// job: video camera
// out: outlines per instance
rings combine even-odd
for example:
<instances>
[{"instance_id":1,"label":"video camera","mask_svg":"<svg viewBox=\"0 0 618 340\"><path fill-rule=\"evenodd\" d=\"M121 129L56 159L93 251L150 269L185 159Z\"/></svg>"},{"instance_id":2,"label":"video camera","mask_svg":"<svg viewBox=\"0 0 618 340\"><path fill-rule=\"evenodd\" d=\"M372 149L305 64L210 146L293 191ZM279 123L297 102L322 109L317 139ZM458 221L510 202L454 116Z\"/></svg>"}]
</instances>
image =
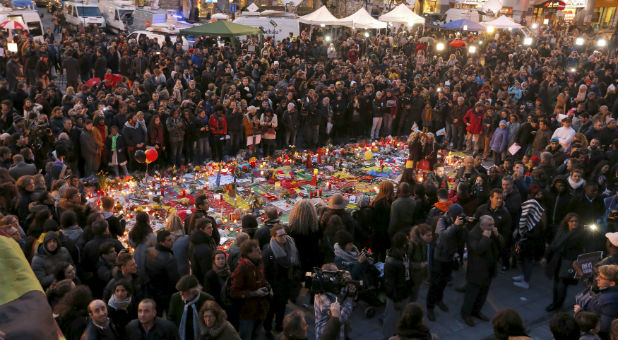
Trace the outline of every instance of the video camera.
<instances>
[{"instance_id":1,"label":"video camera","mask_svg":"<svg viewBox=\"0 0 618 340\"><path fill-rule=\"evenodd\" d=\"M356 298L359 292L363 287L363 281L356 280L352 280L348 272L344 270L330 271L323 270L319 268L314 268L314 273L307 272L306 275L311 281L311 290L312 294L316 294L331 293L337 296L342 301L349 296Z\"/></svg>"}]
</instances>

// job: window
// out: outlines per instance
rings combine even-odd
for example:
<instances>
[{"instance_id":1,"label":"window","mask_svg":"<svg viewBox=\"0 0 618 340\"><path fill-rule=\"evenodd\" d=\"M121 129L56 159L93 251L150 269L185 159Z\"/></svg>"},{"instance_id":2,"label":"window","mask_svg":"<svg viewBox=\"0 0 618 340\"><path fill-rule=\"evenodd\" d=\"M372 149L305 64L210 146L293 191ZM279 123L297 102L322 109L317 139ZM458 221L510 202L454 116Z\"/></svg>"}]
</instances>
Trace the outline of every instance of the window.
<instances>
[{"instance_id":1,"label":"window","mask_svg":"<svg viewBox=\"0 0 618 340\"><path fill-rule=\"evenodd\" d=\"M78 6L80 7L76 7L78 12L79 16L88 17L94 17L101 16L100 12L98 8L99 7L92 7Z\"/></svg>"},{"instance_id":2,"label":"window","mask_svg":"<svg viewBox=\"0 0 618 340\"><path fill-rule=\"evenodd\" d=\"M20 15L9 15L8 17L7 15L7 20L10 21L14 21L18 22L23 25L25 24L22 16Z\"/></svg>"},{"instance_id":3,"label":"window","mask_svg":"<svg viewBox=\"0 0 618 340\"><path fill-rule=\"evenodd\" d=\"M33 22L28 22L27 25L29 32L32 36L42 36L43 34L42 28L40 22L36 21L31 21Z\"/></svg>"}]
</instances>

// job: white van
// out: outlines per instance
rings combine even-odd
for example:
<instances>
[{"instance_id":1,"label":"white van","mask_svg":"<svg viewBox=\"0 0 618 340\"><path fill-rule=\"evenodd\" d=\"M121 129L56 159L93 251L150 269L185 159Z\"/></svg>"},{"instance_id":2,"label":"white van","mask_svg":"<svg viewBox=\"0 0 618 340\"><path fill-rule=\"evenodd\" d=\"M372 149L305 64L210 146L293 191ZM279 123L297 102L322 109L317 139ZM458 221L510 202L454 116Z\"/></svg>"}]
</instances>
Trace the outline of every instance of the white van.
<instances>
[{"instance_id":1,"label":"white van","mask_svg":"<svg viewBox=\"0 0 618 340\"><path fill-rule=\"evenodd\" d=\"M43 41L43 27L41 19L37 10L29 9L22 9L16 10L4 7L0 7L0 22L11 20L12 21L16 21L25 26L28 30L30 35L34 39L39 41Z\"/></svg>"},{"instance_id":2,"label":"white van","mask_svg":"<svg viewBox=\"0 0 618 340\"><path fill-rule=\"evenodd\" d=\"M97 4L93 4L77 2L71 2L65 2L63 8L63 13L65 17L67 23L76 26L81 26L79 25L87 26L91 24L94 24L101 27L101 28L105 28L106 24L104 19L99 9Z\"/></svg>"},{"instance_id":3,"label":"white van","mask_svg":"<svg viewBox=\"0 0 618 340\"><path fill-rule=\"evenodd\" d=\"M133 1L122 1L118 0L114 1L106 0L100 0L98 6L105 20L107 29L114 33L122 32L128 30L133 21L133 15L136 8Z\"/></svg>"},{"instance_id":4,"label":"white van","mask_svg":"<svg viewBox=\"0 0 618 340\"><path fill-rule=\"evenodd\" d=\"M138 42L142 39L146 38L151 39L157 39L157 42L161 47L166 36L169 36L172 43L175 43L178 35L178 30L166 30L150 27L145 30L138 30L131 33L128 37L130 39L135 39L136 42ZM183 36L181 36L183 42L182 47L183 50L188 50L190 47L189 41Z\"/></svg>"}]
</instances>

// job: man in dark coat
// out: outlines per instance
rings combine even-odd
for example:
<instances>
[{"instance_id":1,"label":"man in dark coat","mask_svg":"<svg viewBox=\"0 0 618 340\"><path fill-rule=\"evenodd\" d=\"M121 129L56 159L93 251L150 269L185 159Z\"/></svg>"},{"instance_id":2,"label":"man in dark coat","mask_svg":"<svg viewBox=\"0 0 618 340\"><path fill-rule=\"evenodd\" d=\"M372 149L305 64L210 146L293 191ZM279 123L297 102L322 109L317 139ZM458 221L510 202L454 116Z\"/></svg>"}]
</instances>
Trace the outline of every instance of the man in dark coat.
<instances>
[{"instance_id":1,"label":"man in dark coat","mask_svg":"<svg viewBox=\"0 0 618 340\"><path fill-rule=\"evenodd\" d=\"M88 315L90 319L86 328L81 336L81 340L114 340L119 339L118 333L113 324L108 317L107 307L104 301L100 300L93 300L88 306Z\"/></svg>"},{"instance_id":2,"label":"man in dark coat","mask_svg":"<svg viewBox=\"0 0 618 340\"><path fill-rule=\"evenodd\" d=\"M157 233L157 244L154 250L148 254L145 266L149 284L149 292L155 299L159 315L163 315L164 310L168 307L168 303L172 295L175 291L175 285L179 278L177 267L177 263L171 248L173 244L173 240L170 232L166 230L162 230Z\"/></svg>"},{"instance_id":3,"label":"man in dark coat","mask_svg":"<svg viewBox=\"0 0 618 340\"><path fill-rule=\"evenodd\" d=\"M510 239L513 231L512 218L509 212L504 206L504 195L501 189L491 189L489 196L489 202L478 207L474 215L478 218L484 215L491 216L494 220L494 224L501 236L505 239ZM508 258L508 252L502 255Z\"/></svg>"},{"instance_id":4,"label":"man in dark coat","mask_svg":"<svg viewBox=\"0 0 618 340\"><path fill-rule=\"evenodd\" d=\"M466 276L466 288L463 306L461 312L464 322L470 326L474 326L474 322L471 317L474 316L484 321L488 321L490 319L481 313L482 306L484 305L492 280L496 273L497 266L500 250L504 245L503 239L495 226L493 217L487 215L482 215L479 222L467 235L468 262Z\"/></svg>"},{"instance_id":5,"label":"man in dark coat","mask_svg":"<svg viewBox=\"0 0 618 340\"><path fill-rule=\"evenodd\" d=\"M154 300L150 299L143 299L138 306L138 319L133 320L128 323L125 329L125 339L154 340L173 340L178 339L178 333L177 328L173 322L157 317L157 306Z\"/></svg>"},{"instance_id":6,"label":"man in dark coat","mask_svg":"<svg viewBox=\"0 0 618 340\"><path fill-rule=\"evenodd\" d=\"M194 213L202 213L205 217L211 221L213 228L212 238L214 239L216 244L220 244L220 236L216 222L214 218L208 215L209 206L208 197L205 195L199 195L195 200L195 206L196 210ZM189 222L193 214L193 213L185 218L185 223L184 227L185 229L185 233L188 234L192 232L189 228Z\"/></svg>"},{"instance_id":7,"label":"man in dark coat","mask_svg":"<svg viewBox=\"0 0 618 340\"><path fill-rule=\"evenodd\" d=\"M214 301L214 299L210 294L203 292L196 277L191 275L185 275L180 279L176 285L177 292L173 294L170 300L170 305L168 311L167 319L173 322L179 329L180 338L186 340L197 340L199 337L199 324L195 323L199 321L192 316L198 313L205 301L211 300ZM185 319L183 324L183 313Z\"/></svg>"},{"instance_id":8,"label":"man in dark coat","mask_svg":"<svg viewBox=\"0 0 618 340\"><path fill-rule=\"evenodd\" d=\"M411 195L411 190L409 184L405 182L399 183L398 198L391 204L390 221L388 231L389 236L392 237L395 233L400 231L407 232L414 224L414 214L416 206L415 200Z\"/></svg>"},{"instance_id":9,"label":"man in dark coat","mask_svg":"<svg viewBox=\"0 0 618 340\"><path fill-rule=\"evenodd\" d=\"M74 57L72 53L67 53L62 63L63 67L65 68L66 74L67 86L71 86L75 89L77 89L80 71L80 64L78 60Z\"/></svg>"}]
</instances>

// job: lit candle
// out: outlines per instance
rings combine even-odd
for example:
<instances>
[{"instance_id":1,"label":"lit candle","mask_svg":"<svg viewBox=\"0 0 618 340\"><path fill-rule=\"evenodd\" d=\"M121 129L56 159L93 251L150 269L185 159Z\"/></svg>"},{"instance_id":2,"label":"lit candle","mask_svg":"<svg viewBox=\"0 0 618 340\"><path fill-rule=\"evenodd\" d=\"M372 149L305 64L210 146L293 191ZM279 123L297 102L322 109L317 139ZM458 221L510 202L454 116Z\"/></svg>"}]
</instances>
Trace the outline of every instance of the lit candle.
<instances>
[{"instance_id":1,"label":"lit candle","mask_svg":"<svg viewBox=\"0 0 618 340\"><path fill-rule=\"evenodd\" d=\"M319 195L321 198L322 194L322 190L324 189L320 188L319 191Z\"/></svg>"},{"instance_id":2,"label":"lit candle","mask_svg":"<svg viewBox=\"0 0 618 340\"><path fill-rule=\"evenodd\" d=\"M315 169L314 170L314 175L318 175L318 171L319 172L317 168Z\"/></svg>"},{"instance_id":3,"label":"lit candle","mask_svg":"<svg viewBox=\"0 0 618 340\"><path fill-rule=\"evenodd\" d=\"M186 189L182 189L182 196L186 196Z\"/></svg>"}]
</instances>

